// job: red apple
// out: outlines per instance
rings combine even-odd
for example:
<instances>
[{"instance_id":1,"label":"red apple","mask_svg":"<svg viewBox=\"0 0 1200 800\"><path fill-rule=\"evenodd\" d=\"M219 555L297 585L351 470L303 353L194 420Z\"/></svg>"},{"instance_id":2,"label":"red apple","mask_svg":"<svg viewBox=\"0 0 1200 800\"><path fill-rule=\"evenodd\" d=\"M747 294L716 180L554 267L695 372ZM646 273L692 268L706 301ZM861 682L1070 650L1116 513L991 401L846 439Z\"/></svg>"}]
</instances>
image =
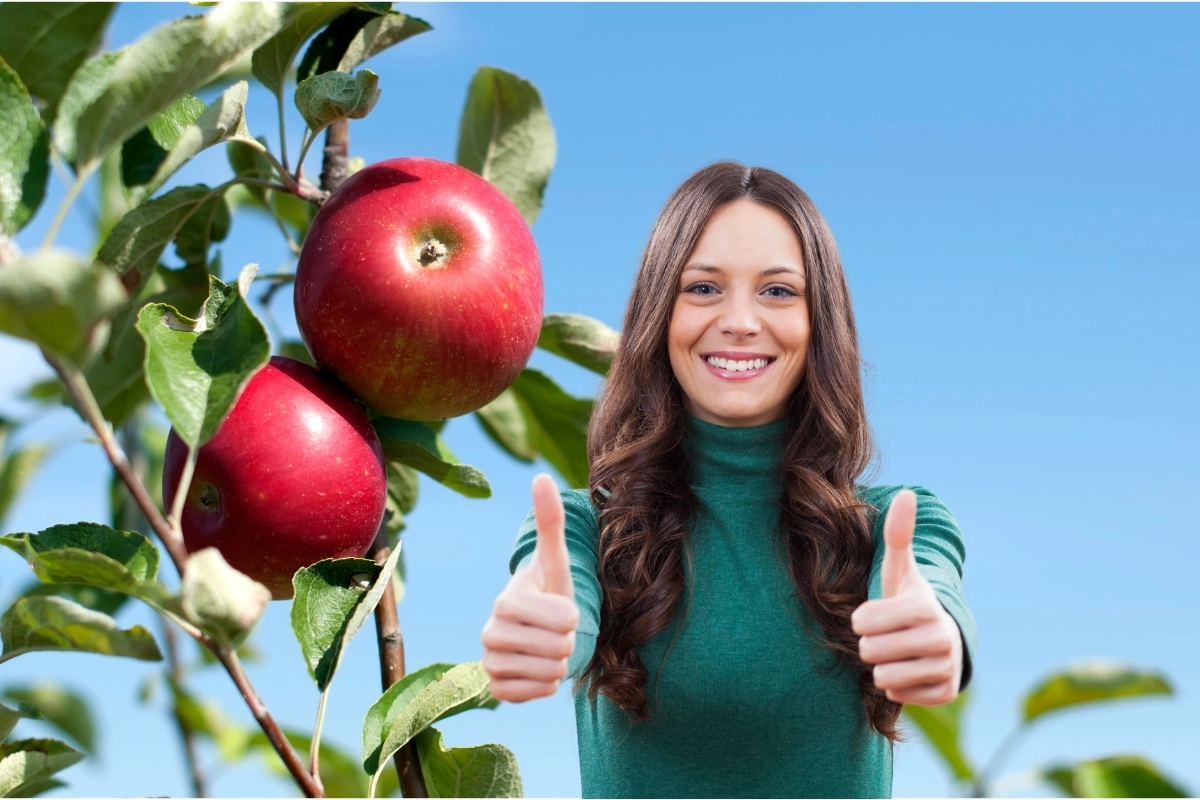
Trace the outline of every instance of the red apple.
<instances>
[{"instance_id":1,"label":"red apple","mask_svg":"<svg viewBox=\"0 0 1200 800\"><path fill-rule=\"evenodd\" d=\"M350 177L320 209L307 235L297 268L294 295L296 317L302 337L317 362L331 371L358 399L386 414L412 420L438 420L464 414L486 405L512 383L528 361L540 333L544 295L540 262L533 236L519 211L501 192L475 173L453 164L426 158L398 158L370 165Z\"/></svg>"},{"instance_id":2,"label":"red apple","mask_svg":"<svg viewBox=\"0 0 1200 800\"><path fill-rule=\"evenodd\" d=\"M296 570L322 559L364 556L381 522L386 502L386 475L380 443L364 410L344 391L320 377L314 369L299 361L276 356L253 377L214 437L199 449L181 521L185 545L189 552L215 546L230 565L267 586L276 600L293 596L292 577ZM187 456L187 446L172 430L168 439L163 472L163 496L169 509Z\"/></svg>"}]
</instances>

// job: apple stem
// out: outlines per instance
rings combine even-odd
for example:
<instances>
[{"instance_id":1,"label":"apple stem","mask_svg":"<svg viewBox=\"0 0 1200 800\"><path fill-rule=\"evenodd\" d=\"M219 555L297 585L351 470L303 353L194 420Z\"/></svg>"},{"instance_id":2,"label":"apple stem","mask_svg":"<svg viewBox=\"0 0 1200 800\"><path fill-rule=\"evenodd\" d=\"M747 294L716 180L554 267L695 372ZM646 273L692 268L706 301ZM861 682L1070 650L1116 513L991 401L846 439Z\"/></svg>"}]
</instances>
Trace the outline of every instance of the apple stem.
<instances>
[{"instance_id":1,"label":"apple stem","mask_svg":"<svg viewBox=\"0 0 1200 800\"><path fill-rule=\"evenodd\" d=\"M385 692L405 675L404 643L397 612L393 581L389 580L375 611L375 615L382 685ZM409 741L395 753L394 760L402 795L407 798L425 798L429 796L423 778L415 741ZM389 544L385 518L367 555L381 565L386 562L391 553Z\"/></svg>"}]
</instances>

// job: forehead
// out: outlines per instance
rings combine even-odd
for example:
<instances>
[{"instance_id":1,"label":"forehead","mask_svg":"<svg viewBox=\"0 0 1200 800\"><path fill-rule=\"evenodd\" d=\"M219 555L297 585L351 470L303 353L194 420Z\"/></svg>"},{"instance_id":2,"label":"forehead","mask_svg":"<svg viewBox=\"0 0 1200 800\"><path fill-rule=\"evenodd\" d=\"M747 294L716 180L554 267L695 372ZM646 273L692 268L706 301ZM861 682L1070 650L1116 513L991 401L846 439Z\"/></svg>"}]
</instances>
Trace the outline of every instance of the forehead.
<instances>
[{"instance_id":1,"label":"forehead","mask_svg":"<svg viewBox=\"0 0 1200 800\"><path fill-rule=\"evenodd\" d=\"M768 270L772 273L798 272L803 276L803 255L800 241L788 220L777 211L749 200L742 199L719 207L713 214L685 266L685 271L689 268L709 267L699 271L714 272L713 266L724 272L748 272L756 275Z\"/></svg>"}]
</instances>

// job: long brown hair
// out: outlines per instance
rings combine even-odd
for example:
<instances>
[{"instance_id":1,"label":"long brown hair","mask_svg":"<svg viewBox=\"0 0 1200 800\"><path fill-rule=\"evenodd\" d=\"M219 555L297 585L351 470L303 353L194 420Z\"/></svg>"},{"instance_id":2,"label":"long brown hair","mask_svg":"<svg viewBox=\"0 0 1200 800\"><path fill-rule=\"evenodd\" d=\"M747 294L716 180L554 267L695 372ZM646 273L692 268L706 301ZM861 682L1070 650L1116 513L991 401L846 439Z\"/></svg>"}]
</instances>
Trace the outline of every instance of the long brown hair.
<instances>
[{"instance_id":1,"label":"long brown hair","mask_svg":"<svg viewBox=\"0 0 1200 800\"><path fill-rule=\"evenodd\" d=\"M684 589L683 546L699 501L686 481L689 474L682 445L685 421L682 391L669 363L668 329L681 272L715 209L743 197L777 212L790 222L802 246L811 334L804 376L790 400L781 469L780 520L796 594L821 628L823 646L857 673L865 713L874 730L895 741L900 706L874 687L871 668L861 660L849 617L865 599L874 549L871 534L873 510L854 495L855 481L872 461L873 445L863 402L856 330L849 293L832 234L812 200L790 180L771 170L726 161L710 165L688 178L669 198L650 235L633 287L616 355L592 416L588 439L591 499L600 511L599 574L603 595L596 649L577 686L587 685L590 698L601 692L621 708L643 719L648 718L647 670L635 649L666 627L677 611Z\"/></svg>"}]
</instances>

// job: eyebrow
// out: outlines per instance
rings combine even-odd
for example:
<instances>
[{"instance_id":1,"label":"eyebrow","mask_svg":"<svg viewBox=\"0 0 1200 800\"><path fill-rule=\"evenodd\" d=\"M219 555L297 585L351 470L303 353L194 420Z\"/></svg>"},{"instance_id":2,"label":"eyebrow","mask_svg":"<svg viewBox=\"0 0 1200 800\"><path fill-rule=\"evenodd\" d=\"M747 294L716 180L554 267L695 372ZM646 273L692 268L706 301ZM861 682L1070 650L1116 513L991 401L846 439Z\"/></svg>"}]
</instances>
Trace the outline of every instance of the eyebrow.
<instances>
[{"instance_id":1,"label":"eyebrow","mask_svg":"<svg viewBox=\"0 0 1200 800\"><path fill-rule=\"evenodd\" d=\"M804 277L803 273L791 267L779 266L773 266L763 270L758 274L765 276L783 273L790 273L802 278ZM694 271L722 274L725 272L718 266L700 263L687 266L683 272Z\"/></svg>"}]
</instances>

